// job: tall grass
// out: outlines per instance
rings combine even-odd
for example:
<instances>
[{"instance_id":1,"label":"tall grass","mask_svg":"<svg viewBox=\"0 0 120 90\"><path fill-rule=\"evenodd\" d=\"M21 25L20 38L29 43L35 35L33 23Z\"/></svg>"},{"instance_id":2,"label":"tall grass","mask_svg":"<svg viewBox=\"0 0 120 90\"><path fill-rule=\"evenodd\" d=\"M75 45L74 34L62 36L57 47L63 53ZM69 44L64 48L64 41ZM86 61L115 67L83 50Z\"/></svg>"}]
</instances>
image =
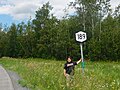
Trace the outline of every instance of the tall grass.
<instances>
[{"instance_id":1,"label":"tall grass","mask_svg":"<svg viewBox=\"0 0 120 90\"><path fill-rule=\"evenodd\" d=\"M4 58L6 59L0 59L0 63L6 68L10 70L12 70L18 73L22 79L22 80L19 81L22 86L25 86L30 88L33 90L66 90L66 82L65 78L63 74L63 67L65 62L63 61L48 60L38 59L8 59ZM120 90L120 62L85 62L86 67L85 67L84 71L85 71L83 75L82 70L80 64L75 67L74 84L74 85L71 90Z\"/></svg>"}]
</instances>

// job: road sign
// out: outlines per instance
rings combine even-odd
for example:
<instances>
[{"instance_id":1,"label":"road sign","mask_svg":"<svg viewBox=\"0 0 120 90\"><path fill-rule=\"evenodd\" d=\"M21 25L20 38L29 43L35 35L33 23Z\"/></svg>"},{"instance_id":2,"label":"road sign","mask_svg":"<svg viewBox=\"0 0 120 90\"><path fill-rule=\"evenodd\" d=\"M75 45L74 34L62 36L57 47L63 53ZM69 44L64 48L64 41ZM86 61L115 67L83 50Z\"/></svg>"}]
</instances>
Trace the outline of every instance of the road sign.
<instances>
[{"instance_id":1,"label":"road sign","mask_svg":"<svg viewBox=\"0 0 120 90\"><path fill-rule=\"evenodd\" d=\"M83 53L82 42L86 41L87 39L86 33L81 31L77 33L76 34L76 41L80 42L81 53L82 65L82 70L84 74L84 62Z\"/></svg>"},{"instance_id":2,"label":"road sign","mask_svg":"<svg viewBox=\"0 0 120 90\"><path fill-rule=\"evenodd\" d=\"M76 33L76 41L81 42L83 42L87 40L87 37L85 32L79 31L81 32Z\"/></svg>"}]
</instances>

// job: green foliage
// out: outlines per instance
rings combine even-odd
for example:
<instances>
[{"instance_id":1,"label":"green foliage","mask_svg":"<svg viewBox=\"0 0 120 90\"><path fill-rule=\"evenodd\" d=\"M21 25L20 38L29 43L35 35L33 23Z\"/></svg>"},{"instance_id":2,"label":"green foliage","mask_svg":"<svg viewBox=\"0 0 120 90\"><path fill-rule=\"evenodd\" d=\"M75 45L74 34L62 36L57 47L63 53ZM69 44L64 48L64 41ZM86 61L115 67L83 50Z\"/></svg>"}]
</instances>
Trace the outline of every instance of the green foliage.
<instances>
[{"instance_id":1,"label":"green foliage","mask_svg":"<svg viewBox=\"0 0 120 90\"><path fill-rule=\"evenodd\" d=\"M17 29L15 28L17 28L15 24L12 24L10 28L10 31L8 31L8 39L9 37L8 42L8 47L7 50L8 48L8 53L9 57L16 57L17 55Z\"/></svg>"},{"instance_id":2,"label":"green foliage","mask_svg":"<svg viewBox=\"0 0 120 90\"><path fill-rule=\"evenodd\" d=\"M8 40L7 42L8 38L5 32L1 31L0 32L0 57L3 57L7 52L6 48L7 50L7 46Z\"/></svg>"}]
</instances>

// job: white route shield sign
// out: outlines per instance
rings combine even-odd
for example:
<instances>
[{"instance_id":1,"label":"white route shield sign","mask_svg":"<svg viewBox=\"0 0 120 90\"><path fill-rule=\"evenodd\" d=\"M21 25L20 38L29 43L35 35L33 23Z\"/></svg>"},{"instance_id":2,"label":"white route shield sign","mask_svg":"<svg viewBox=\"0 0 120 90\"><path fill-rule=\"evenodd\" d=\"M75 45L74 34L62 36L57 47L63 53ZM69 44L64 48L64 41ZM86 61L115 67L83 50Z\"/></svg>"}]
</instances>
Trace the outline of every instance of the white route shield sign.
<instances>
[{"instance_id":1,"label":"white route shield sign","mask_svg":"<svg viewBox=\"0 0 120 90\"><path fill-rule=\"evenodd\" d=\"M76 33L76 41L81 42L83 42L87 40L87 37L85 32L79 31L80 32Z\"/></svg>"}]
</instances>

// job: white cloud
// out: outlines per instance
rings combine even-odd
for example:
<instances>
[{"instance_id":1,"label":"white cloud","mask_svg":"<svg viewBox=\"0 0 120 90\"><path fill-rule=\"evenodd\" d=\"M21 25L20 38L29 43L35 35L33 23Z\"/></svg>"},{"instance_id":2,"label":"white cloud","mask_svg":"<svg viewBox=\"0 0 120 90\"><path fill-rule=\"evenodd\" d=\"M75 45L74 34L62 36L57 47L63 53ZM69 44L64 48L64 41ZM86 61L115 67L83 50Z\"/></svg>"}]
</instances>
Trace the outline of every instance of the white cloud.
<instances>
[{"instance_id":1,"label":"white cloud","mask_svg":"<svg viewBox=\"0 0 120 90\"><path fill-rule=\"evenodd\" d=\"M12 8L11 14L14 18L15 19L20 19L29 18L31 15L33 17L35 12L38 7L38 6L31 3L26 3L28 4L22 3L21 3L16 6Z\"/></svg>"},{"instance_id":2,"label":"white cloud","mask_svg":"<svg viewBox=\"0 0 120 90\"><path fill-rule=\"evenodd\" d=\"M11 6L9 5L4 5L6 6L1 6L0 9L0 14L10 14L10 12Z\"/></svg>"},{"instance_id":3,"label":"white cloud","mask_svg":"<svg viewBox=\"0 0 120 90\"><path fill-rule=\"evenodd\" d=\"M32 1L24 0L6 0L8 1L4 2L4 5L2 1L1 3L2 5L0 7L0 14L8 14L12 16L15 20L18 20L23 19L21 20L27 19L31 16L34 17L35 12L37 9L37 8L41 6L41 2L40 4L39 0L30 0Z\"/></svg>"},{"instance_id":4,"label":"white cloud","mask_svg":"<svg viewBox=\"0 0 120 90\"><path fill-rule=\"evenodd\" d=\"M120 4L120 0L111 0L110 3L113 10L116 8L114 7L116 7Z\"/></svg>"},{"instance_id":5,"label":"white cloud","mask_svg":"<svg viewBox=\"0 0 120 90\"><path fill-rule=\"evenodd\" d=\"M12 16L15 20L26 19L27 19L31 16L33 19L35 16L35 12L38 8L42 6L42 4L47 2L49 1L52 6L54 7L51 13L55 13L53 14L59 18L61 18L64 14L63 9L68 5L66 4L70 1L68 0L62 0L64 1L59 0L0 0L0 14L8 14Z\"/></svg>"},{"instance_id":6,"label":"white cloud","mask_svg":"<svg viewBox=\"0 0 120 90\"><path fill-rule=\"evenodd\" d=\"M120 0L111 0L110 2L112 6L113 7L119 6L117 5L120 4Z\"/></svg>"},{"instance_id":7,"label":"white cloud","mask_svg":"<svg viewBox=\"0 0 120 90\"><path fill-rule=\"evenodd\" d=\"M59 18L63 17L65 14L63 11L63 8L64 10L66 6L67 8L67 4L72 1L76 1L75 0L0 0L0 14L8 14L12 16L15 20L22 20L20 19L24 20L30 18L30 15L33 19L35 16L35 12L38 8L42 6L42 4L47 2L49 1L52 6L54 7L51 13L52 13ZM116 6L119 2L120 4L120 1L118 0L111 0L111 1L112 6ZM69 13L73 13L75 10L73 9L68 10Z\"/></svg>"}]
</instances>

